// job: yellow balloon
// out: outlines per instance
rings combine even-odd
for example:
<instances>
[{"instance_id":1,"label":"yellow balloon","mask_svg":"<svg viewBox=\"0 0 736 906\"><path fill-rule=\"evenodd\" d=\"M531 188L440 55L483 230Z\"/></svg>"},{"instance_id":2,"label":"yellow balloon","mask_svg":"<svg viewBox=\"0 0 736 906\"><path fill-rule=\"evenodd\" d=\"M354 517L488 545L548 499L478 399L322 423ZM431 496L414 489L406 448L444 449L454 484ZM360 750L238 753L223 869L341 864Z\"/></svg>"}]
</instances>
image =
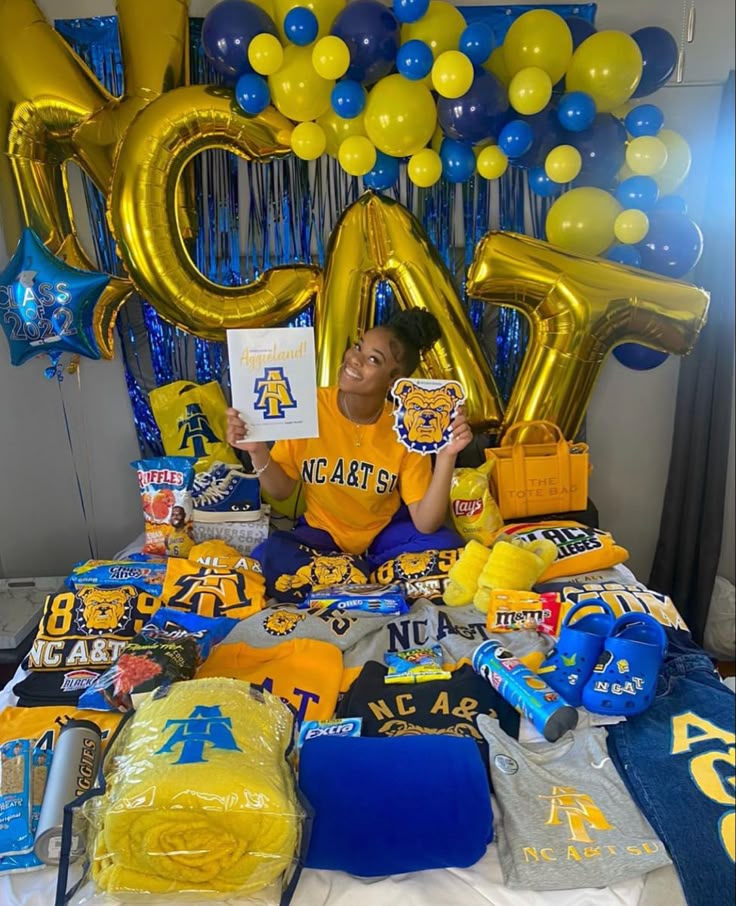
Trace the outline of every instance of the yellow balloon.
<instances>
[{"instance_id":1,"label":"yellow balloon","mask_svg":"<svg viewBox=\"0 0 736 906\"><path fill-rule=\"evenodd\" d=\"M442 163L439 154L430 148L425 148L410 157L407 169L409 180L419 187L424 188L432 186L439 180L442 172Z\"/></svg>"},{"instance_id":2,"label":"yellow balloon","mask_svg":"<svg viewBox=\"0 0 736 906\"><path fill-rule=\"evenodd\" d=\"M317 40L329 34L331 27L338 13L345 7L347 0L273 0L274 10L272 17L282 40L286 44L288 40L283 29L284 18L289 11L296 7L306 7L314 13L318 22L318 29Z\"/></svg>"},{"instance_id":3,"label":"yellow balloon","mask_svg":"<svg viewBox=\"0 0 736 906\"><path fill-rule=\"evenodd\" d=\"M348 47L343 40L338 37L330 35L317 41L312 50L312 62L315 70L324 79L339 79L344 75L350 65L350 55Z\"/></svg>"},{"instance_id":4,"label":"yellow balloon","mask_svg":"<svg viewBox=\"0 0 736 906\"><path fill-rule=\"evenodd\" d=\"M547 177L557 183L568 183L575 179L580 172L582 165L582 158L578 149L570 145L559 145L551 150L547 155L544 166Z\"/></svg>"},{"instance_id":5,"label":"yellow balloon","mask_svg":"<svg viewBox=\"0 0 736 906\"><path fill-rule=\"evenodd\" d=\"M664 144L667 151L667 160L662 169L655 173L653 177L659 188L661 195L670 194L676 191L685 180L690 170L691 162L691 152L687 141L677 132L667 129L661 129L656 137Z\"/></svg>"},{"instance_id":6,"label":"yellow balloon","mask_svg":"<svg viewBox=\"0 0 736 906\"><path fill-rule=\"evenodd\" d=\"M398 305L402 310L417 308L429 310L439 318L443 326L442 338L423 355L418 374L423 377L459 380L466 392L468 420L481 431L499 424L502 414L500 399L488 361L471 326L452 276L419 220L399 203L381 194L367 192L344 210L331 235L325 260L324 289L315 306L315 340L317 349L318 381L321 386L334 384L344 354L346 339L371 326L374 313L376 284L383 280L390 281Z\"/></svg>"},{"instance_id":7,"label":"yellow balloon","mask_svg":"<svg viewBox=\"0 0 736 906\"><path fill-rule=\"evenodd\" d=\"M653 175L662 170L667 161L668 153L666 145L657 136L642 136L631 139L628 143L626 150L626 163L634 174L643 175Z\"/></svg>"},{"instance_id":8,"label":"yellow balloon","mask_svg":"<svg viewBox=\"0 0 736 906\"><path fill-rule=\"evenodd\" d=\"M331 107L321 116L316 121L323 130L326 138L326 151L332 158L337 158L340 145L346 139L352 136L365 136L366 134L362 115L351 119L346 119L338 116Z\"/></svg>"},{"instance_id":9,"label":"yellow balloon","mask_svg":"<svg viewBox=\"0 0 736 906\"><path fill-rule=\"evenodd\" d=\"M503 175L506 171L508 167L508 159L504 152L496 145L492 145L481 150L477 158L476 164L478 173L487 180L496 179Z\"/></svg>"},{"instance_id":10,"label":"yellow balloon","mask_svg":"<svg viewBox=\"0 0 736 906\"><path fill-rule=\"evenodd\" d=\"M333 80L327 80L318 75L313 66L311 48L289 45L284 52L284 62L278 72L268 77L268 82L273 105L285 116L292 120L299 122L314 120L323 114L330 106L330 96L335 84Z\"/></svg>"},{"instance_id":11,"label":"yellow balloon","mask_svg":"<svg viewBox=\"0 0 736 906\"><path fill-rule=\"evenodd\" d=\"M277 326L295 315L314 300L321 287L320 268L304 265L291 265L268 270L246 286L221 286L204 277L192 260L180 232L175 209L170 204L171 193L191 161L200 152L220 148L246 159L266 160L289 155L292 124L271 106L258 116L244 117L235 104L232 91L215 86L197 85L172 89L149 103L131 122L119 147L108 204L108 217L121 259L137 290L170 322L207 339L224 340L228 328Z\"/></svg>"},{"instance_id":12,"label":"yellow balloon","mask_svg":"<svg viewBox=\"0 0 736 906\"><path fill-rule=\"evenodd\" d=\"M443 0L430 0L428 9L424 16L415 22L403 25L401 29L401 44L405 43L410 40L421 40L429 46L435 59L444 52L457 49L460 37L467 24L464 18L457 8Z\"/></svg>"},{"instance_id":13,"label":"yellow balloon","mask_svg":"<svg viewBox=\"0 0 736 906\"><path fill-rule=\"evenodd\" d=\"M614 238L614 222L621 210L621 206L613 196L601 189L590 187L582 187L570 190L562 195L552 204L547 215L545 227L548 241L564 249L581 254L598 255L609 247Z\"/></svg>"},{"instance_id":14,"label":"yellow balloon","mask_svg":"<svg viewBox=\"0 0 736 906\"><path fill-rule=\"evenodd\" d=\"M535 239L510 232L491 232L478 242L466 282L467 296L494 305L510 306L522 312L529 324L529 339L524 359L504 414L503 432L515 422L545 420L555 423L567 439L576 437L597 379L606 358L614 347L626 342L639 342L655 350L680 355L690 352L706 319L709 294L698 287L597 258L574 254Z\"/></svg>"},{"instance_id":15,"label":"yellow balloon","mask_svg":"<svg viewBox=\"0 0 736 906\"><path fill-rule=\"evenodd\" d=\"M471 86L473 79L473 64L465 54L455 50L442 52L436 59L431 70L431 77L434 88L442 97L453 99L465 94Z\"/></svg>"},{"instance_id":16,"label":"yellow balloon","mask_svg":"<svg viewBox=\"0 0 736 906\"><path fill-rule=\"evenodd\" d=\"M344 140L339 147L338 159L343 169L352 176L362 176L369 172L374 166L376 161L376 149L368 138L361 136L353 136Z\"/></svg>"},{"instance_id":17,"label":"yellow balloon","mask_svg":"<svg viewBox=\"0 0 736 906\"><path fill-rule=\"evenodd\" d=\"M315 122L304 122L296 125L293 130L291 137L291 147L297 157L304 160L313 160L319 157L324 153L326 146L326 137L323 128Z\"/></svg>"},{"instance_id":18,"label":"yellow balloon","mask_svg":"<svg viewBox=\"0 0 736 906\"><path fill-rule=\"evenodd\" d=\"M549 75L543 69L536 67L528 67L521 70L512 78L508 88L510 105L521 115L532 115L541 111L548 103L552 94L552 82Z\"/></svg>"},{"instance_id":19,"label":"yellow balloon","mask_svg":"<svg viewBox=\"0 0 736 906\"><path fill-rule=\"evenodd\" d=\"M267 32L254 36L248 47L248 60L256 73L267 76L276 72L283 65L284 51L279 39Z\"/></svg>"},{"instance_id":20,"label":"yellow balloon","mask_svg":"<svg viewBox=\"0 0 736 906\"><path fill-rule=\"evenodd\" d=\"M618 108L630 98L640 81L643 67L641 52L635 40L629 35L620 31L608 30L595 33L583 41L575 51L566 73L565 86L567 91L582 91L588 93L595 101L597 113L610 112Z\"/></svg>"},{"instance_id":21,"label":"yellow balloon","mask_svg":"<svg viewBox=\"0 0 736 906\"><path fill-rule=\"evenodd\" d=\"M493 50L490 56L483 65L483 67L497 77L505 87L509 86L511 79L505 60L503 46Z\"/></svg>"},{"instance_id":22,"label":"yellow balloon","mask_svg":"<svg viewBox=\"0 0 736 906\"><path fill-rule=\"evenodd\" d=\"M364 115L365 130L375 147L387 154L397 157L409 156L421 150L430 141L437 123L437 112L435 102L430 92L423 84L411 81L398 74L393 74L380 79L369 93Z\"/></svg>"},{"instance_id":23,"label":"yellow balloon","mask_svg":"<svg viewBox=\"0 0 736 906\"><path fill-rule=\"evenodd\" d=\"M503 43L503 50L506 67L511 77L527 67L537 67L543 69L550 77L552 84L557 83L566 72L573 52L573 42L570 30L564 19L556 13L546 10L532 10L522 15L511 24Z\"/></svg>"},{"instance_id":24,"label":"yellow balloon","mask_svg":"<svg viewBox=\"0 0 736 906\"><path fill-rule=\"evenodd\" d=\"M625 209L616 218L614 222L614 233L616 238L620 243L627 244L635 244L642 241L645 237L649 228L649 221L647 216L643 211L636 209Z\"/></svg>"},{"instance_id":25,"label":"yellow balloon","mask_svg":"<svg viewBox=\"0 0 736 906\"><path fill-rule=\"evenodd\" d=\"M435 130L430 141L430 148L438 154L439 154L445 135L441 127L438 125Z\"/></svg>"}]
</instances>

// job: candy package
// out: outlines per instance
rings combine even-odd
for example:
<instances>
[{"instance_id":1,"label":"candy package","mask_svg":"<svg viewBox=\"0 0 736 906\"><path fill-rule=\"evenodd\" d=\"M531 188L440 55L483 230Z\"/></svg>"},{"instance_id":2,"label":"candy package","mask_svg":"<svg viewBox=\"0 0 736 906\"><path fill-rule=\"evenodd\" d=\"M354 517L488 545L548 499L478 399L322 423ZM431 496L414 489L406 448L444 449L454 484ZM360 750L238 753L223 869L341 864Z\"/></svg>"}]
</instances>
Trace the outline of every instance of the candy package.
<instances>
[{"instance_id":1,"label":"candy package","mask_svg":"<svg viewBox=\"0 0 736 906\"><path fill-rule=\"evenodd\" d=\"M477 468L460 468L454 470L450 492L451 514L454 527L466 542L472 540L488 545L504 524L496 502L490 490L489 479L494 463L489 461Z\"/></svg>"},{"instance_id":2,"label":"candy package","mask_svg":"<svg viewBox=\"0 0 736 906\"><path fill-rule=\"evenodd\" d=\"M134 461L131 465L137 470L145 521L145 542L142 553L164 556L185 557L194 545L192 530L193 506L191 491L194 478L194 459L187 457L162 457L155 459Z\"/></svg>"},{"instance_id":3,"label":"candy package","mask_svg":"<svg viewBox=\"0 0 736 906\"><path fill-rule=\"evenodd\" d=\"M388 669L384 680L385 684L400 683L418 683L451 678L451 673L443 669L443 660L441 647L437 644L423 647L412 648L397 652L388 652L383 656Z\"/></svg>"},{"instance_id":4,"label":"candy package","mask_svg":"<svg viewBox=\"0 0 736 906\"><path fill-rule=\"evenodd\" d=\"M116 588L122 585L128 585L157 597L161 597L166 571L166 558L151 558L147 560L93 560L83 561L75 565L70 575L65 581L66 586L75 591L82 586L105 588Z\"/></svg>"},{"instance_id":5,"label":"candy package","mask_svg":"<svg viewBox=\"0 0 736 906\"><path fill-rule=\"evenodd\" d=\"M311 590L304 601L299 604L300 609L321 608L344 611L361 611L382 614L406 614L409 610L401 584L395 583L390 585L370 584L351 584L316 587Z\"/></svg>"},{"instance_id":6,"label":"candy package","mask_svg":"<svg viewBox=\"0 0 736 906\"><path fill-rule=\"evenodd\" d=\"M357 737L361 735L362 717L348 717L324 721L309 720L303 722L299 731L296 746L298 752L305 742L312 739L325 736L336 737Z\"/></svg>"},{"instance_id":7,"label":"candy package","mask_svg":"<svg viewBox=\"0 0 736 906\"><path fill-rule=\"evenodd\" d=\"M538 594L533 592L506 590L487 590L489 595L486 628L489 633L501 633L517 630L534 629L552 636L557 636L560 620L561 604L559 595L552 592Z\"/></svg>"},{"instance_id":8,"label":"candy package","mask_svg":"<svg viewBox=\"0 0 736 906\"><path fill-rule=\"evenodd\" d=\"M220 642L238 622L225 617L213 619L171 610L167 608L160 608L132 641L127 644L113 666L84 691L78 703L81 709L129 711L136 705L135 697L176 681L191 679L210 653L212 646Z\"/></svg>"},{"instance_id":9,"label":"candy package","mask_svg":"<svg viewBox=\"0 0 736 906\"><path fill-rule=\"evenodd\" d=\"M26 739L14 739L0 746L0 859L30 852L33 847L31 784L32 764L32 742Z\"/></svg>"}]
</instances>

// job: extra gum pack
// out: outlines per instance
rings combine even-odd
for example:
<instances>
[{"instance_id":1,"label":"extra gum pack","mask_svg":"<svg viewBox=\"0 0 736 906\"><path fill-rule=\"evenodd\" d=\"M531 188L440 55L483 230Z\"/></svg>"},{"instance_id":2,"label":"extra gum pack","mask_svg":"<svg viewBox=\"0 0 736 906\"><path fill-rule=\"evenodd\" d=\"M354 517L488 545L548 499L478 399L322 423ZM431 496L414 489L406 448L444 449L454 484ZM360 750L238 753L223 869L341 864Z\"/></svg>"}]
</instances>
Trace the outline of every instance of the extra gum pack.
<instances>
[{"instance_id":1,"label":"extra gum pack","mask_svg":"<svg viewBox=\"0 0 736 906\"><path fill-rule=\"evenodd\" d=\"M558 635L562 605L558 593L545 593L539 594L529 591L491 590L486 628L489 633L500 633L517 630L536 629L554 637Z\"/></svg>"}]
</instances>

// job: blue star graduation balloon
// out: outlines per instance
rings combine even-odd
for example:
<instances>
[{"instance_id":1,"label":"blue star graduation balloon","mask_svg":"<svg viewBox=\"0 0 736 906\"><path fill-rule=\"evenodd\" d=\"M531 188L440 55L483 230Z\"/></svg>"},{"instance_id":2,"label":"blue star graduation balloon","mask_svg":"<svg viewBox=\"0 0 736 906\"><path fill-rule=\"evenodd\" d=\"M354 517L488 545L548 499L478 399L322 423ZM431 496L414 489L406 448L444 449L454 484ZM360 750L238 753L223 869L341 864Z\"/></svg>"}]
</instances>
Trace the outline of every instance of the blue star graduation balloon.
<instances>
[{"instance_id":1,"label":"blue star graduation balloon","mask_svg":"<svg viewBox=\"0 0 736 906\"><path fill-rule=\"evenodd\" d=\"M67 352L98 360L101 354L92 330L95 305L110 278L106 274L83 271L69 266L51 253L31 229L26 228L8 265L0 274L0 325L8 338L12 365L20 365L36 355L48 354L55 366L62 353Z\"/></svg>"}]
</instances>

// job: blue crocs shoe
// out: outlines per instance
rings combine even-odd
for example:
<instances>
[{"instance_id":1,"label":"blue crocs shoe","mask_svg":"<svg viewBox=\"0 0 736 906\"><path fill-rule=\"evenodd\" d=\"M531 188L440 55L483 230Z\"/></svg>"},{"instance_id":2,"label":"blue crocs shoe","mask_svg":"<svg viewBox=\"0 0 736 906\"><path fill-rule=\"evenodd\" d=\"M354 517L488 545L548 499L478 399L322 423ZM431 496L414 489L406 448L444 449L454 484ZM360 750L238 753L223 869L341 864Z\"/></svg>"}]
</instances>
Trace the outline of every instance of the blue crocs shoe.
<instances>
[{"instance_id":1,"label":"blue crocs shoe","mask_svg":"<svg viewBox=\"0 0 736 906\"><path fill-rule=\"evenodd\" d=\"M261 513L260 485L256 477L247 474L239 468L216 462L209 471L198 474L195 478L192 493L195 522L218 522L251 521L258 519Z\"/></svg>"},{"instance_id":2,"label":"blue crocs shoe","mask_svg":"<svg viewBox=\"0 0 736 906\"><path fill-rule=\"evenodd\" d=\"M579 602L570 609L564 619L556 646L547 656L537 671L538 675L569 704L575 707L581 707L584 686L591 675L615 621L615 616L609 605L599 598ZM582 610L593 611L580 616Z\"/></svg>"}]
</instances>

